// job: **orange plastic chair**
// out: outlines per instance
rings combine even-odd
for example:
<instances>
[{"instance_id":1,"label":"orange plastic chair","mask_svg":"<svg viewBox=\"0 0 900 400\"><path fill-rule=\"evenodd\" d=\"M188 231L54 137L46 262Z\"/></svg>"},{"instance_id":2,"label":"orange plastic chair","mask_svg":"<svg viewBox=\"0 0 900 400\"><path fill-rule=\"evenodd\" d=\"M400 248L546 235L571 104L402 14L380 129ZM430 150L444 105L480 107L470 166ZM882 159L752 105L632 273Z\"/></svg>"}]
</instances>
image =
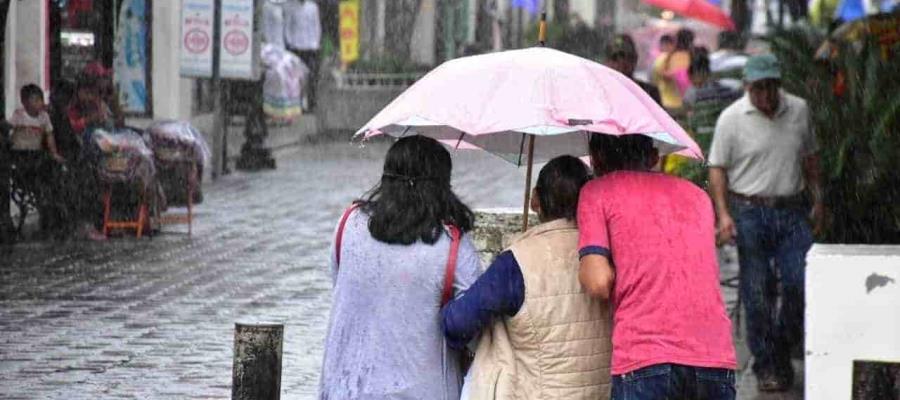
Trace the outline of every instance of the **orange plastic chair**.
<instances>
[{"instance_id":1,"label":"orange plastic chair","mask_svg":"<svg viewBox=\"0 0 900 400\"><path fill-rule=\"evenodd\" d=\"M161 225L178 224L188 224L188 236L192 236L193 204L194 192L196 188L198 179L198 171L196 162L190 162L190 167L187 171L187 176L185 180L187 187L187 198L186 213L169 213L156 217L154 220Z\"/></svg>"},{"instance_id":2,"label":"orange plastic chair","mask_svg":"<svg viewBox=\"0 0 900 400\"><path fill-rule=\"evenodd\" d=\"M148 219L148 206L142 194L138 209L137 220L111 220L112 194L112 185L108 185L104 194L104 199L103 234L108 237L110 231L114 229L134 229L136 232L136 236L138 239L142 238L144 226Z\"/></svg>"}]
</instances>

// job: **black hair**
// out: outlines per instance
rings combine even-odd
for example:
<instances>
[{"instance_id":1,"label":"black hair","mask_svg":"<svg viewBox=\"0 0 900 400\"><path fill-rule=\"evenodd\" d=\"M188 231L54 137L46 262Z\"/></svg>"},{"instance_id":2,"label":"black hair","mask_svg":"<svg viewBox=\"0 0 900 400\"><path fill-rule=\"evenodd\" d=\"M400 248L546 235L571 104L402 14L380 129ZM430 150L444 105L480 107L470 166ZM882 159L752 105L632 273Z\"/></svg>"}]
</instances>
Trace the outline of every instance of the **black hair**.
<instances>
[{"instance_id":1,"label":"black hair","mask_svg":"<svg viewBox=\"0 0 900 400\"><path fill-rule=\"evenodd\" d=\"M633 38L627 34L617 34L609 44L606 50L607 58L611 60L627 59L635 61L639 58Z\"/></svg>"},{"instance_id":2,"label":"black hair","mask_svg":"<svg viewBox=\"0 0 900 400\"><path fill-rule=\"evenodd\" d=\"M700 55L706 56L708 57L710 52L708 48L704 46L695 46L692 51L691 53L692 57Z\"/></svg>"},{"instance_id":3,"label":"black hair","mask_svg":"<svg viewBox=\"0 0 900 400\"><path fill-rule=\"evenodd\" d=\"M675 40L676 50L682 50L689 51L692 49L695 36L693 32L689 29L684 28L677 31Z\"/></svg>"},{"instance_id":4,"label":"black hair","mask_svg":"<svg viewBox=\"0 0 900 400\"><path fill-rule=\"evenodd\" d=\"M44 98L44 94L41 88L34 84L25 84L20 90L20 99L23 104L29 99L34 96L38 96L42 99Z\"/></svg>"},{"instance_id":5,"label":"black hair","mask_svg":"<svg viewBox=\"0 0 900 400\"><path fill-rule=\"evenodd\" d=\"M579 193L583 185L589 181L591 177L587 166L578 158L568 155L563 155L550 160L540 171L535 188L543 216L550 220L563 218L575 220Z\"/></svg>"},{"instance_id":6,"label":"black hair","mask_svg":"<svg viewBox=\"0 0 900 400\"><path fill-rule=\"evenodd\" d=\"M98 89L100 84L99 78L85 74L81 74L77 81L76 88L76 92L82 89Z\"/></svg>"},{"instance_id":7,"label":"black hair","mask_svg":"<svg viewBox=\"0 0 900 400\"><path fill-rule=\"evenodd\" d=\"M701 52L696 52L692 57L690 65L688 71L689 76L700 74L709 74L711 70L710 66L710 62L708 56Z\"/></svg>"},{"instance_id":8,"label":"black hair","mask_svg":"<svg viewBox=\"0 0 900 400\"><path fill-rule=\"evenodd\" d=\"M694 33L689 29L683 28L678 30L675 37L675 47L674 51L670 52L666 58L664 64L666 70L668 69L672 58L675 53L681 51L693 52Z\"/></svg>"},{"instance_id":9,"label":"black hair","mask_svg":"<svg viewBox=\"0 0 900 400\"><path fill-rule=\"evenodd\" d=\"M632 134L617 136L595 133L591 137L589 144L592 159L594 163L593 168L596 176L620 170L643 170L647 169L652 158L657 154L651 138L640 134Z\"/></svg>"},{"instance_id":10,"label":"black hair","mask_svg":"<svg viewBox=\"0 0 900 400\"><path fill-rule=\"evenodd\" d=\"M669 43L674 44L675 40L673 36L669 34L665 34L660 37L659 42L660 44L664 44Z\"/></svg>"},{"instance_id":11,"label":"black hair","mask_svg":"<svg viewBox=\"0 0 900 400\"><path fill-rule=\"evenodd\" d=\"M61 79L56 81L50 93L50 103L52 107L57 108L57 107L62 108L66 107L70 102L74 95L75 91L75 85L69 80Z\"/></svg>"},{"instance_id":12,"label":"black hair","mask_svg":"<svg viewBox=\"0 0 900 400\"><path fill-rule=\"evenodd\" d=\"M371 235L379 241L391 244L412 244L419 240L433 245L444 231L444 224L453 224L463 232L469 232L474 226L474 214L451 190L451 177L452 163L449 152L437 141L427 137L415 135L401 138L390 147L386 156L381 180L366 196L362 203L363 210L370 215L368 227Z\"/></svg>"}]
</instances>

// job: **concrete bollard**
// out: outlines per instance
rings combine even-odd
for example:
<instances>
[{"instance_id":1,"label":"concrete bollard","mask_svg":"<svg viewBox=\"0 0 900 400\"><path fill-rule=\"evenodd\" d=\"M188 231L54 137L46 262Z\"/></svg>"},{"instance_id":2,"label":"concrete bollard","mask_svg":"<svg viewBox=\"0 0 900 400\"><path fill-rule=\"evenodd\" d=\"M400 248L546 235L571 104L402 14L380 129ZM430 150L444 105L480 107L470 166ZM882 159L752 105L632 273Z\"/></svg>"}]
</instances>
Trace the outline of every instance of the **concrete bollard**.
<instances>
[{"instance_id":1,"label":"concrete bollard","mask_svg":"<svg viewBox=\"0 0 900 400\"><path fill-rule=\"evenodd\" d=\"M282 361L283 325L279 324L247 324L235 323L232 400L280 400L280 392Z\"/></svg>"}]
</instances>

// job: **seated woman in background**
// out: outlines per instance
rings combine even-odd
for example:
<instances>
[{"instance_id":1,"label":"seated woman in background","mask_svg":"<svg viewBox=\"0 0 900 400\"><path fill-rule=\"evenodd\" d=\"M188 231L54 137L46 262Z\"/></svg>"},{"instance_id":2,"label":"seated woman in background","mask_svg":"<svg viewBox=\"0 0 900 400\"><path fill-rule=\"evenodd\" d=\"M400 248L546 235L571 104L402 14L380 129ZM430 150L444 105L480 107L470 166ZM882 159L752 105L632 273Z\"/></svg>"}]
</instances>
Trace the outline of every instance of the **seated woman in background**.
<instances>
[{"instance_id":1,"label":"seated woman in background","mask_svg":"<svg viewBox=\"0 0 900 400\"><path fill-rule=\"evenodd\" d=\"M84 146L85 140L84 135L90 127L99 126L104 126L111 127L113 120L112 110L102 98L100 92L100 83L96 78L86 75L79 79L75 93L75 95L67 109L67 114L71 131L78 143Z\"/></svg>"},{"instance_id":2,"label":"seated woman in background","mask_svg":"<svg viewBox=\"0 0 900 400\"><path fill-rule=\"evenodd\" d=\"M379 184L361 201L346 211L338 226L331 263L333 282L333 301L320 383L320 399L458 399L461 376L455 354L447 350L440 326L440 308L442 303L474 282L480 272L480 261L468 232L473 228L474 214L451 190L451 160L449 152L436 140L420 136L401 138L388 150Z\"/></svg>"},{"instance_id":3,"label":"seated woman in background","mask_svg":"<svg viewBox=\"0 0 900 400\"><path fill-rule=\"evenodd\" d=\"M483 330L463 393L463 399L608 399L610 392L611 327L608 302L589 298L579 282L578 231L575 220L580 189L590 178L587 166L574 156L562 156L552 160L542 168L532 195L531 208L537 212L541 223L514 240L509 248L498 256L484 274L459 298L450 302L443 312L444 331L452 347L461 348Z\"/></svg>"}]
</instances>

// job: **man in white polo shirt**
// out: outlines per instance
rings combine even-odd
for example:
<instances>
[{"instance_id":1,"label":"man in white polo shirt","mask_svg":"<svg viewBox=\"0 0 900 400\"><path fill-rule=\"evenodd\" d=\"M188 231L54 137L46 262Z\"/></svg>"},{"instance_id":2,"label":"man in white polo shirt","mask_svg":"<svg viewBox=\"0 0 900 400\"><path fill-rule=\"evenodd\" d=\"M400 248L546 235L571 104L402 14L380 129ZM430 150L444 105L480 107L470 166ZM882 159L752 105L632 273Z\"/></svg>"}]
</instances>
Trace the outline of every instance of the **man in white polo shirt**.
<instances>
[{"instance_id":1,"label":"man in white polo shirt","mask_svg":"<svg viewBox=\"0 0 900 400\"><path fill-rule=\"evenodd\" d=\"M817 146L805 100L781 90L781 75L779 62L773 55L752 56L744 67L745 96L723 111L717 122L709 156L710 184L718 219L718 243L736 242L739 254L740 272L740 293L746 315L747 341L754 358L753 371L757 375L760 391L781 391L789 389L793 381L793 372L790 361L791 348L803 342L805 256L813 241L813 234L822 228L824 209L818 171ZM780 277L782 300L778 312L778 289Z\"/></svg>"}]
</instances>

